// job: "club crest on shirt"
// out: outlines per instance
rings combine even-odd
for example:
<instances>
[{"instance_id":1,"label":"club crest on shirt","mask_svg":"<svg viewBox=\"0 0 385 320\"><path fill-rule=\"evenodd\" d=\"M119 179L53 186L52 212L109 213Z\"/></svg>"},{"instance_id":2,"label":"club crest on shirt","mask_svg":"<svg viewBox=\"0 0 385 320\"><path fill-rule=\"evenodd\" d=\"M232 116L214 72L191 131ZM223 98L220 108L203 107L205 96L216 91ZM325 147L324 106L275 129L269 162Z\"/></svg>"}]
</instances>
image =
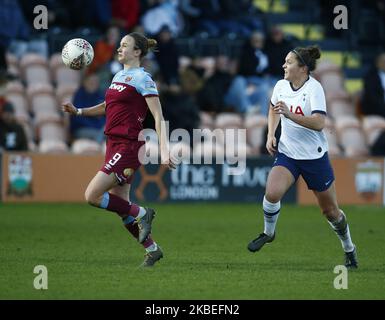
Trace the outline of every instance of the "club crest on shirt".
<instances>
[{"instance_id":1,"label":"club crest on shirt","mask_svg":"<svg viewBox=\"0 0 385 320\"><path fill-rule=\"evenodd\" d=\"M128 76L125 78L125 82L130 82L132 80L132 76Z\"/></svg>"}]
</instances>

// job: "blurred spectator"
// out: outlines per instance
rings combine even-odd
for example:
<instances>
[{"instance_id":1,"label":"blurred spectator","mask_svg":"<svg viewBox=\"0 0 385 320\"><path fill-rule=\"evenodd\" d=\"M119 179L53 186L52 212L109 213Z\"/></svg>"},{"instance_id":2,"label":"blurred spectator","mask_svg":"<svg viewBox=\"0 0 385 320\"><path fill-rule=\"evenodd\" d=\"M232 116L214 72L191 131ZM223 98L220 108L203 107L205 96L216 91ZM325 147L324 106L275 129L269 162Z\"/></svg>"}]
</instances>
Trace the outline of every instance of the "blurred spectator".
<instances>
[{"instance_id":1,"label":"blurred spectator","mask_svg":"<svg viewBox=\"0 0 385 320\"><path fill-rule=\"evenodd\" d=\"M241 54L239 60L239 73L244 76L249 77L261 77L267 74L269 63L268 57L265 51L264 46L265 37L262 32L256 31L251 36L245 43L242 49Z\"/></svg>"},{"instance_id":2,"label":"blurred spectator","mask_svg":"<svg viewBox=\"0 0 385 320\"><path fill-rule=\"evenodd\" d=\"M382 53L377 56L376 61L374 67L370 69L364 78L364 87L361 106L361 110L364 115L379 115L385 118L385 53Z\"/></svg>"},{"instance_id":3,"label":"blurred spectator","mask_svg":"<svg viewBox=\"0 0 385 320\"><path fill-rule=\"evenodd\" d=\"M217 56L216 59L216 64L214 73L207 79L204 85L197 95L197 100L201 110L203 111L214 112L218 113L224 111L229 107L233 105L231 102L233 101L231 97L229 99L229 95L234 93L229 93L229 90L234 77L230 70L230 64L229 57L225 56ZM241 91L240 95L244 95Z\"/></svg>"},{"instance_id":4,"label":"blurred spectator","mask_svg":"<svg viewBox=\"0 0 385 320\"><path fill-rule=\"evenodd\" d=\"M173 0L158 0L158 5L155 6L146 11L142 17L141 21L145 32L150 35L153 36L159 33L164 26L168 27L174 37L179 35L183 31L184 25L183 17L180 13L178 9L178 2Z\"/></svg>"},{"instance_id":5,"label":"blurred spectator","mask_svg":"<svg viewBox=\"0 0 385 320\"><path fill-rule=\"evenodd\" d=\"M372 156L385 156L385 129L378 137L372 146L370 151Z\"/></svg>"},{"instance_id":6,"label":"blurred spectator","mask_svg":"<svg viewBox=\"0 0 385 320\"><path fill-rule=\"evenodd\" d=\"M112 19L111 6L111 0L61 0L56 2L56 7L57 17L55 20L55 24L62 25L71 29L82 27L87 27L91 26L102 30L108 26Z\"/></svg>"},{"instance_id":7,"label":"blurred spectator","mask_svg":"<svg viewBox=\"0 0 385 320\"><path fill-rule=\"evenodd\" d=\"M234 32L244 37L250 37L253 31L262 31L264 28L263 23L257 15L259 12L256 7L253 3L253 0L219 0L222 8L223 14L223 19L228 21L232 21L236 29L230 30L224 30L230 32Z\"/></svg>"},{"instance_id":8,"label":"blurred spectator","mask_svg":"<svg viewBox=\"0 0 385 320\"><path fill-rule=\"evenodd\" d=\"M100 143L104 141L104 134L103 132L105 123L105 119L104 115L99 117L71 117L70 130L72 137L76 139L83 138L94 140ZM80 108L89 107L102 103L104 100L104 95L99 89L99 77L95 74L85 75L82 85L75 94L73 103Z\"/></svg>"},{"instance_id":9,"label":"blurred spectator","mask_svg":"<svg viewBox=\"0 0 385 320\"><path fill-rule=\"evenodd\" d=\"M3 98L0 102L0 150L2 149L12 151L28 151L28 144L26 135L22 126L16 121L14 114L14 109L11 103L7 102Z\"/></svg>"},{"instance_id":10,"label":"blurred spectator","mask_svg":"<svg viewBox=\"0 0 385 320\"><path fill-rule=\"evenodd\" d=\"M100 84L99 86L100 90L104 92L109 86L113 77L118 71L122 70L123 66L117 61L117 48L120 46L119 41L121 37L121 30L117 26L111 25L106 31L104 36L96 42L95 47L95 56L93 61L90 67L86 70L86 74L90 74L96 72L99 77Z\"/></svg>"},{"instance_id":11,"label":"blurred spectator","mask_svg":"<svg viewBox=\"0 0 385 320\"><path fill-rule=\"evenodd\" d=\"M227 34L231 34L248 38L253 30L262 30L263 25L260 19L255 15L256 11L251 0L241 0L237 1L229 0L182 0L180 3L180 10L185 15L191 34L199 33L206 34L210 37L218 37Z\"/></svg>"},{"instance_id":12,"label":"blurred spectator","mask_svg":"<svg viewBox=\"0 0 385 320\"><path fill-rule=\"evenodd\" d=\"M94 48L94 58L91 64L87 70L87 73L90 74L96 72L101 71L101 69L106 69L106 64L113 60L115 54L118 46L119 42L121 36L119 28L116 26L110 26L107 30L105 34L102 39L100 39L95 43ZM108 69L108 83L111 79L111 74Z\"/></svg>"},{"instance_id":13,"label":"blurred spectator","mask_svg":"<svg viewBox=\"0 0 385 320\"><path fill-rule=\"evenodd\" d=\"M26 22L22 11L17 0L0 0L0 70L6 68L5 57L5 53L11 44L12 40L28 40L30 33L30 28Z\"/></svg>"},{"instance_id":14,"label":"blurred spectator","mask_svg":"<svg viewBox=\"0 0 385 320\"><path fill-rule=\"evenodd\" d=\"M194 127L198 129L200 120L199 113L199 109L195 97L197 93L203 86L203 80L202 78L203 72L192 67L189 67L180 74L181 85L177 85L165 86L160 93L161 100L165 107L163 111L165 119L170 122L170 131L181 128L187 130L192 137Z\"/></svg>"},{"instance_id":15,"label":"blurred spectator","mask_svg":"<svg viewBox=\"0 0 385 320\"><path fill-rule=\"evenodd\" d=\"M140 4L139 0L111 0L112 12L112 22L118 26L122 29L127 33L131 31L138 23L139 19L140 8Z\"/></svg>"},{"instance_id":16,"label":"blurred spectator","mask_svg":"<svg viewBox=\"0 0 385 320\"><path fill-rule=\"evenodd\" d=\"M367 74L364 78L364 88L361 105L361 112L365 115L377 115L383 117L385 120L385 53L380 53L376 59L375 66L369 70ZM381 156L385 155L385 131L383 131L371 147L371 154L375 156Z\"/></svg>"},{"instance_id":17,"label":"blurred spectator","mask_svg":"<svg viewBox=\"0 0 385 320\"><path fill-rule=\"evenodd\" d=\"M193 135L193 129L199 128L199 109L194 100L192 96L182 90L178 92L174 91L163 91L161 94L161 99L166 107L164 111L164 116L167 121L169 121L170 127L170 132L176 129L184 129L188 131L191 138Z\"/></svg>"},{"instance_id":18,"label":"blurred spectator","mask_svg":"<svg viewBox=\"0 0 385 320\"><path fill-rule=\"evenodd\" d=\"M160 70L161 76L164 82L169 85L179 83L178 74L178 67L179 57L175 43L170 30L167 26L163 26L156 38L158 42L157 47L157 51L155 51L155 56Z\"/></svg>"},{"instance_id":19,"label":"blurred spectator","mask_svg":"<svg viewBox=\"0 0 385 320\"><path fill-rule=\"evenodd\" d=\"M183 87L183 91L187 92L187 94L194 96L201 90L204 85L204 78L205 70L203 67L199 66L199 59L197 59L189 66L188 66L181 72L180 77L181 86Z\"/></svg>"},{"instance_id":20,"label":"blurred spectator","mask_svg":"<svg viewBox=\"0 0 385 320\"><path fill-rule=\"evenodd\" d=\"M239 59L239 65L238 76L234 79L232 86L236 92L243 92L247 97L248 101L236 106L238 111L242 113L249 112L253 112L259 109L260 113L264 115L268 115L270 85L267 72L269 65L269 60L264 48L264 42L265 38L263 32L255 31L243 47Z\"/></svg>"},{"instance_id":21,"label":"blurred spectator","mask_svg":"<svg viewBox=\"0 0 385 320\"><path fill-rule=\"evenodd\" d=\"M286 39L283 30L278 26L272 26L269 33L269 37L267 38L265 47L269 62L268 72L271 77L270 82L273 85L279 80L283 78L283 65L287 54L294 46L290 41Z\"/></svg>"}]
</instances>

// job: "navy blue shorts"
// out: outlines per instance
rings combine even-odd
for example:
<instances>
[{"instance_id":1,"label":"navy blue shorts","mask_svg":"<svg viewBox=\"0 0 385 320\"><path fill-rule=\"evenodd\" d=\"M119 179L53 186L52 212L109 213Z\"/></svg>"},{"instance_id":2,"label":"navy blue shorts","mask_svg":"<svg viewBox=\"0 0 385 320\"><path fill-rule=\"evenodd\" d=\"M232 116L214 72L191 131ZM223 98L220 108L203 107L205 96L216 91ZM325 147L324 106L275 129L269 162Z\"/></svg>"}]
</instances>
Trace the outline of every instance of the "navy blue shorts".
<instances>
[{"instance_id":1,"label":"navy blue shorts","mask_svg":"<svg viewBox=\"0 0 385 320\"><path fill-rule=\"evenodd\" d=\"M292 174L295 180L296 181L301 174L308 187L308 189L313 190L320 192L327 190L335 179L332 166L329 160L327 151L320 159L306 160L296 160L288 157L284 154L278 152L274 162L272 166L282 166L288 169Z\"/></svg>"}]
</instances>

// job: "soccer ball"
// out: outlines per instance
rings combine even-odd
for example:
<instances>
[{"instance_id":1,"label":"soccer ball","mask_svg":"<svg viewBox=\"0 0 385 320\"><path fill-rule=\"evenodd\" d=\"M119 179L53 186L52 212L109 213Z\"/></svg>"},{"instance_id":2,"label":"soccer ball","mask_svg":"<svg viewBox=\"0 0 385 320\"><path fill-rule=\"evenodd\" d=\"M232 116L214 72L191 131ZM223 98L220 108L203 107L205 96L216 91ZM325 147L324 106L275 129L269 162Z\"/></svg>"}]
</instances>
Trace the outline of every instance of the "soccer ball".
<instances>
[{"instance_id":1,"label":"soccer ball","mask_svg":"<svg viewBox=\"0 0 385 320\"><path fill-rule=\"evenodd\" d=\"M77 70L83 69L91 63L94 57L94 51L90 43L83 39L79 38L75 38L67 42L64 46L62 50L62 59L65 65L72 69Z\"/></svg>"}]
</instances>

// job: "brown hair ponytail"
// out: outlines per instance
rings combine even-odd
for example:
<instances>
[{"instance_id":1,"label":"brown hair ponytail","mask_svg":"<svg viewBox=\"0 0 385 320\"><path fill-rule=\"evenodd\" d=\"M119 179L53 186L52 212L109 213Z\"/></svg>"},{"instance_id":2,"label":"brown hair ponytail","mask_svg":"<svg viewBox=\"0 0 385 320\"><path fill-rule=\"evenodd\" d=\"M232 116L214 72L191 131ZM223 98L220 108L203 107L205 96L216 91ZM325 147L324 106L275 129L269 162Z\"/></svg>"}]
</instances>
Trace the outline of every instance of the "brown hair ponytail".
<instances>
[{"instance_id":1,"label":"brown hair ponytail","mask_svg":"<svg viewBox=\"0 0 385 320\"><path fill-rule=\"evenodd\" d=\"M154 39L148 38L143 35L137 32L133 32L127 35L131 36L134 39L135 43L135 49L140 49L141 53L140 58L141 58L147 55L148 51L155 51L157 43L158 42Z\"/></svg>"},{"instance_id":2,"label":"brown hair ponytail","mask_svg":"<svg viewBox=\"0 0 385 320\"><path fill-rule=\"evenodd\" d=\"M298 63L299 66L307 66L309 72L314 71L316 67L316 60L317 60L321 57L321 53L320 48L316 45L311 45L313 46L303 47L299 47L292 50L292 51L296 56Z\"/></svg>"}]
</instances>

